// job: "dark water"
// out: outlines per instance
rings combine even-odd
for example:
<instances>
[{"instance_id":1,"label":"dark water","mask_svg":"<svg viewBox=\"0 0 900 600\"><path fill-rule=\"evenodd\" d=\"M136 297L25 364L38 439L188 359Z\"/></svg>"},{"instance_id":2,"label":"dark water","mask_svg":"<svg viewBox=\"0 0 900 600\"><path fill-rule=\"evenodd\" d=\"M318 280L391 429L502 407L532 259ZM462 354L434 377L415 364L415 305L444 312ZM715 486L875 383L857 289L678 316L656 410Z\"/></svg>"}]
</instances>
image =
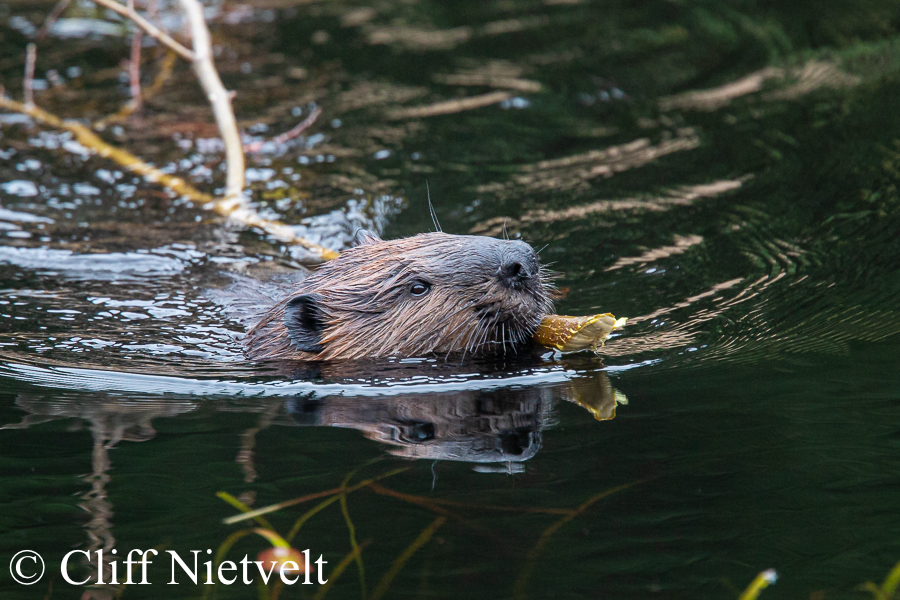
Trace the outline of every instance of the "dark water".
<instances>
[{"instance_id":1,"label":"dark water","mask_svg":"<svg viewBox=\"0 0 900 600\"><path fill-rule=\"evenodd\" d=\"M629 326L598 357L547 355L459 365L430 359L282 370L247 364L239 352L240 329L208 297L233 272L264 278L293 271L310 258L254 231L243 231L87 152L68 136L9 114L0 116L0 508L0 592L3 598L112 598L118 588L69 586L59 577L61 558L72 549L214 551L240 526L221 522L237 511L215 495L223 490L258 508L393 473L346 496L353 535L337 502L305 522L294 544L337 565L356 542L369 544L327 593L335 598L388 597L495 598L735 598L763 568L777 568L780 580L762 598L856 598L863 581L880 581L900 557L900 308L900 199L899 10L890 2L387 2L366 6L338 2L219 7L211 11L221 71L248 139L270 139L321 107L322 115L302 137L249 156L248 184L258 209L339 250L361 225L394 237L431 229L426 184L445 232L521 236L561 275L559 313L630 316ZM39 45L37 103L65 117L101 120L129 98L120 63L129 53L120 31L103 35L94 9L75 5ZM189 68L178 64L140 116L106 126L104 137L211 193L224 184L217 134ZM14 3L0 8L0 78L17 98L25 45L52 4ZM127 586L123 598L200 597L201 587L168 585L168 563L160 557L150 571L152 586ZM11 581L6 560L25 548L42 553L49 573L32 588ZM266 516L282 536L319 498ZM238 541L228 558L255 557L268 543L255 535ZM149 45L143 54L146 89L162 67L163 51ZM258 597L253 584L217 587L221 598ZM424 530L440 525L391 578L392 568ZM492 104L469 110L440 102L475 97ZM318 586L285 589L283 597L314 596ZM162 21L177 31L177 10L168 8ZM78 580L92 572L73 558Z\"/></svg>"}]
</instances>

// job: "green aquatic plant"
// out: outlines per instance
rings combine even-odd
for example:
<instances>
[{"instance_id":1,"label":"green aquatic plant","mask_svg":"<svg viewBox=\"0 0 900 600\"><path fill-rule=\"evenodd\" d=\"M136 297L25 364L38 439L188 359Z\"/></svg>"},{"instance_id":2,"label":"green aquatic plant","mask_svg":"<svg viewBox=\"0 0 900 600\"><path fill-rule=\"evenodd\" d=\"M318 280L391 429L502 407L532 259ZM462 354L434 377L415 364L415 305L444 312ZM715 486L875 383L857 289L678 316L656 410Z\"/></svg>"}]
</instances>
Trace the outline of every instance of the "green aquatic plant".
<instances>
[{"instance_id":1,"label":"green aquatic plant","mask_svg":"<svg viewBox=\"0 0 900 600\"><path fill-rule=\"evenodd\" d=\"M446 517L441 516L437 518L419 534L415 540L394 560L389 570L382 578L374 590L369 600L380 600L388 590L391 583L396 576L402 569L408 560L423 546L431 539L434 534L446 521Z\"/></svg>"},{"instance_id":2,"label":"green aquatic plant","mask_svg":"<svg viewBox=\"0 0 900 600\"><path fill-rule=\"evenodd\" d=\"M362 542L352 551L345 556L335 567L331 572L328 580L317 592L313 597L313 600L321 600L334 583L351 563L354 562L364 548L372 542L371 538Z\"/></svg>"},{"instance_id":3,"label":"green aquatic plant","mask_svg":"<svg viewBox=\"0 0 900 600\"><path fill-rule=\"evenodd\" d=\"M293 541L305 523L332 504L338 503L349 534L350 551L329 574L328 582L321 587L313 597L317 600L321 599L350 565L356 563L360 579L361 597L365 600L378 600L384 596L397 576L412 557L431 540L437 530L450 519L497 543L504 541L491 531L450 509L472 509L480 512L491 511L561 515L559 519L544 531L526 557L524 567L514 586L514 595L518 598L526 597L527 585L539 555L555 532L603 499L645 481L644 479L618 486L594 495L574 508L521 507L458 502L431 498L397 491L386 487L378 482L409 469L409 467L394 469L351 485L352 478L363 468L375 461L370 461L351 471L338 487L253 510L228 492L219 492L217 496L240 511L240 514L224 519L224 524L234 524L253 519L261 527L243 529L230 534L220 546L215 556L215 564L217 568L237 541L251 534L261 535L267 538L276 550L287 551L292 548ZM350 492L366 489L380 496L389 497L434 513L435 517L393 561L370 594L367 590L365 571L361 555L362 549L372 541L357 542L357 528L350 515L347 499ZM282 538L263 515L323 497L324 499L297 518L288 534ZM285 584L277 579L270 587L259 582L260 599L277 600ZM756 596L745 593L740 600L755 600Z\"/></svg>"},{"instance_id":4,"label":"green aquatic plant","mask_svg":"<svg viewBox=\"0 0 900 600\"><path fill-rule=\"evenodd\" d=\"M524 599L526 595L528 582L535 566L539 555L555 532L601 500L645 481L645 479L615 487L595 495L583 503L569 514L564 516L546 529L541 535L525 559L525 565L519 577L514 586L514 596L518 599Z\"/></svg>"},{"instance_id":5,"label":"green aquatic plant","mask_svg":"<svg viewBox=\"0 0 900 600\"><path fill-rule=\"evenodd\" d=\"M356 537L356 528L350 516L347 501L348 494L359 489L375 484L378 480L403 472L408 468L395 469L353 485L349 485L354 475L361 469L376 461L369 461L349 473L344 479L340 487L312 494L260 509L253 510L233 495L223 491L216 493L218 497L239 510L241 514L225 520L226 525L252 519L262 527L244 529L234 532L226 538L217 550L214 563L216 568L222 563L230 550L239 540L254 533L265 538L272 544L272 548L259 554L260 561L298 561L302 556L291 545L302 526L312 517L335 502L340 502L342 514L349 530L351 550L336 566L331 572L327 583L322 586L315 595L316 600L322 598L351 563L356 562L359 573L362 599L367 597L364 567L361 556L362 549L372 541L368 540L358 543ZM322 497L328 497L299 517L285 537L280 536L270 522L261 515ZM429 540L439 525L431 525L397 558L389 571L380 581L374 597L380 597L386 592L391 582L412 554ZM259 597L264 600L277 600L285 585L279 578L270 586L258 580ZM202 598L214 597L215 589L207 585ZM439 517L442 524L447 518Z\"/></svg>"},{"instance_id":6,"label":"green aquatic plant","mask_svg":"<svg viewBox=\"0 0 900 600\"><path fill-rule=\"evenodd\" d=\"M875 600L892 600L897 597L897 591L900 586L900 562L898 562L889 573L880 587L872 582L867 582L860 586L862 590L869 591Z\"/></svg>"},{"instance_id":7,"label":"green aquatic plant","mask_svg":"<svg viewBox=\"0 0 900 600\"><path fill-rule=\"evenodd\" d=\"M249 510L240 514L228 518L223 521L224 524L234 524L266 514L278 511L284 508L300 504L312 499L329 496L334 496L327 501L329 504L339 499L337 495L344 491L349 493L363 488L378 480L400 473L409 469L409 467L404 467L390 471L379 476L365 480L346 489L338 488L333 489L306 495L294 499L253 510ZM229 495L223 492L219 492L219 497L224 499L222 495Z\"/></svg>"},{"instance_id":8,"label":"green aquatic plant","mask_svg":"<svg viewBox=\"0 0 900 600\"><path fill-rule=\"evenodd\" d=\"M330 505L338 502L348 531L351 550L330 574L328 582L316 594L315 598L321 598L351 563L356 562L360 580L361 598L371 600L377 600L385 595L396 577L413 555L430 541L437 530L451 519L469 529L498 543L502 542L492 531L449 509L473 509L477 511L525 512L535 514L552 514L562 516L544 531L526 558L524 567L514 586L514 595L520 599L526 596L528 582L539 555L555 532L603 499L645 481L645 479L618 486L594 495L575 508L522 507L468 503L429 498L397 491L386 487L378 482L409 468L394 469L351 485L352 478L369 462L351 471L344 479L339 487L254 510L227 492L219 492L217 496L239 510L241 514L225 519L223 523L232 524L252 519L262 527L234 532L223 542L215 556L215 565L219 565L236 542L249 534L268 532L274 547L289 548L304 524ZM347 499L349 493L364 488L380 496L392 498L427 510L435 514L435 519L395 558L370 595L367 591L365 571L361 556L362 548L371 541L357 542L357 528L350 515ZM285 538L278 536L271 524L262 515L276 512L284 508L322 497L326 498L299 516ZM260 588L261 599L276 600L283 586L277 580L270 590ZM756 596L747 596L744 600L753 600Z\"/></svg>"},{"instance_id":9,"label":"green aquatic plant","mask_svg":"<svg viewBox=\"0 0 900 600\"><path fill-rule=\"evenodd\" d=\"M241 539L252 534L258 535L270 542L272 547L259 553L257 558L265 563L270 562L274 565L271 571L281 571L289 561L298 564L305 559L304 555L294 548L289 541L270 528L250 528L237 531L228 536L220 545L215 555L214 565L217 570L233 546ZM320 588L315 597L320 600L351 562L357 560L363 548L372 541L366 540L360 544L355 545L352 551L340 561L330 574L328 582ZM285 583L280 579L276 579L270 586L262 580L257 581L260 600L278 600ZM244 512L250 512L248 507L228 493L221 492L216 495ZM215 597L217 587L206 585L202 598ZM306 571L310 571L311 567L306 564Z\"/></svg>"},{"instance_id":10,"label":"green aquatic plant","mask_svg":"<svg viewBox=\"0 0 900 600\"><path fill-rule=\"evenodd\" d=\"M758 574L756 577L739 597L739 600L756 600L761 592L766 588L777 581L777 572L773 569L766 569Z\"/></svg>"},{"instance_id":11,"label":"green aquatic plant","mask_svg":"<svg viewBox=\"0 0 900 600\"><path fill-rule=\"evenodd\" d=\"M214 563L216 570L221 565L230 550L237 541L249 535L254 534L261 536L271 544L270 548L259 553L258 558L263 564L271 563L272 567L269 573L280 572L285 569L288 562L297 565L304 564L307 572L311 569L306 563L304 555L294 548L281 536L270 527L267 528L256 528L240 530L229 535L217 550ZM273 586L273 592L266 596L271 600L276 600L280 586L280 579ZM215 597L215 587L207 584L202 597L205 599L210 597L210 592ZM236 506L244 504L231 496L229 503Z\"/></svg>"},{"instance_id":12,"label":"green aquatic plant","mask_svg":"<svg viewBox=\"0 0 900 600\"><path fill-rule=\"evenodd\" d=\"M362 559L360 549L356 537L356 528L350 516L347 500L347 488L350 481L358 469L349 473L342 482L339 498L341 510L343 516L349 533L349 539L352 551L355 556L355 562L357 566L359 576L361 591L361 597L366 598L367 594L367 590L364 565Z\"/></svg>"}]
</instances>

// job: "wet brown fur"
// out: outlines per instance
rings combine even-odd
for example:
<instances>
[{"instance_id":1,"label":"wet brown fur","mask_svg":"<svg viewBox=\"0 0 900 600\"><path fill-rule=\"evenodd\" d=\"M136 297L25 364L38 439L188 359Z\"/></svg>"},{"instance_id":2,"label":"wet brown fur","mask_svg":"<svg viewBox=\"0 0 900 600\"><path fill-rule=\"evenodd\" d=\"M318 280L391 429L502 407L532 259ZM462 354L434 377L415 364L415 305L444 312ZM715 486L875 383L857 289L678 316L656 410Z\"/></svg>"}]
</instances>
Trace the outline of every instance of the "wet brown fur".
<instances>
[{"instance_id":1,"label":"wet brown fur","mask_svg":"<svg viewBox=\"0 0 900 600\"><path fill-rule=\"evenodd\" d=\"M458 236L436 232L384 242L372 234L363 234L364 242L318 268L272 308L249 330L244 343L249 358L256 360L280 359L323 360L392 356L401 357L462 353L478 354L511 352L527 342L545 314L551 312L550 287L532 249L522 242L474 236ZM296 338L297 325L289 330L285 317L294 318L298 301L315 312L316 344L312 351ZM511 279L503 274L510 264L522 266L520 279ZM430 290L419 298L410 293L416 283L430 284Z\"/></svg>"}]
</instances>

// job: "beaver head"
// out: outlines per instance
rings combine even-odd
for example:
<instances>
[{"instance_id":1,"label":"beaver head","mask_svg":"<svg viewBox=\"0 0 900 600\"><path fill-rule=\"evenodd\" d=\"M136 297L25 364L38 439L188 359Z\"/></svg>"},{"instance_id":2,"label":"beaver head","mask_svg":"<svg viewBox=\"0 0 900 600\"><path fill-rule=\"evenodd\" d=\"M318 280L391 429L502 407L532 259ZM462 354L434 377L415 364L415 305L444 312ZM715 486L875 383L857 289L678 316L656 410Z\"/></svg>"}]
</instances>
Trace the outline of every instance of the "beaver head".
<instances>
[{"instance_id":1,"label":"beaver head","mask_svg":"<svg viewBox=\"0 0 900 600\"><path fill-rule=\"evenodd\" d=\"M369 231L357 234L358 245L318 268L264 315L249 331L244 342L250 359L288 359L319 360L460 353L485 354L510 352L528 341L552 306L546 276L533 249L524 242L473 236L428 233L385 242Z\"/></svg>"}]
</instances>

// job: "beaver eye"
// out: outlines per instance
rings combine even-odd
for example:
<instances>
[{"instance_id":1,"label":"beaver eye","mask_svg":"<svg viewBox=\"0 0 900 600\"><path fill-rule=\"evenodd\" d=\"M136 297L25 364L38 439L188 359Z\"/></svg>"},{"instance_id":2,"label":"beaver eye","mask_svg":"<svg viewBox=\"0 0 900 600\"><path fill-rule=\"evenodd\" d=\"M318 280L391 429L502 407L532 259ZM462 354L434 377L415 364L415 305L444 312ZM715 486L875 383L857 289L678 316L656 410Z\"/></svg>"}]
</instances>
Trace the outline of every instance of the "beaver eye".
<instances>
[{"instance_id":1,"label":"beaver eye","mask_svg":"<svg viewBox=\"0 0 900 600\"><path fill-rule=\"evenodd\" d=\"M429 283L422 281L416 281L411 284L410 290L410 294L417 297L425 295L429 291L431 287Z\"/></svg>"}]
</instances>

